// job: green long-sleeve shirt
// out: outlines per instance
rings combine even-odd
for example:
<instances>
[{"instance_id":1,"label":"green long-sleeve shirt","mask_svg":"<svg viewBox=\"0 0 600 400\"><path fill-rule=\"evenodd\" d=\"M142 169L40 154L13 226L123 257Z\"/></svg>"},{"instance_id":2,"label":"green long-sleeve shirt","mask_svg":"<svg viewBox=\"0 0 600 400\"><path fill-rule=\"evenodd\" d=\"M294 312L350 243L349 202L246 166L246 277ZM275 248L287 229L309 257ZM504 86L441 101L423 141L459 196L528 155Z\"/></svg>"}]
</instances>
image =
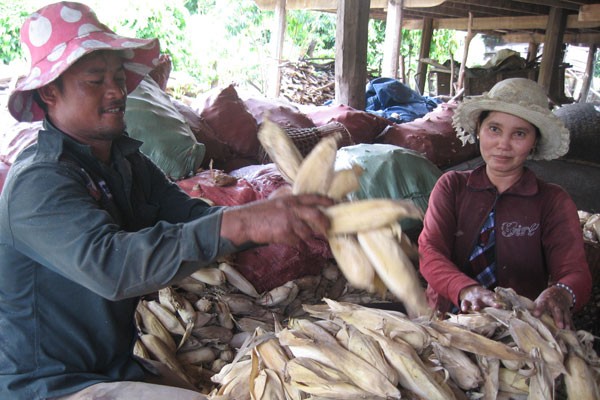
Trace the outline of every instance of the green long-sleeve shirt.
<instances>
[{"instance_id":1,"label":"green long-sleeve shirt","mask_svg":"<svg viewBox=\"0 0 600 400\"><path fill-rule=\"evenodd\" d=\"M238 250L228 241L219 236L222 208L209 206L201 200L191 198L166 178L162 172L139 151L140 142L125 136L114 141L111 166L103 165L93 157L89 146L80 145L46 121L36 144L23 152L12 166L0 198L0 398L21 399L42 399L71 393L97 382L141 379L144 372L131 355L135 336L133 316L139 296L153 292L213 261L219 256Z\"/></svg>"}]
</instances>

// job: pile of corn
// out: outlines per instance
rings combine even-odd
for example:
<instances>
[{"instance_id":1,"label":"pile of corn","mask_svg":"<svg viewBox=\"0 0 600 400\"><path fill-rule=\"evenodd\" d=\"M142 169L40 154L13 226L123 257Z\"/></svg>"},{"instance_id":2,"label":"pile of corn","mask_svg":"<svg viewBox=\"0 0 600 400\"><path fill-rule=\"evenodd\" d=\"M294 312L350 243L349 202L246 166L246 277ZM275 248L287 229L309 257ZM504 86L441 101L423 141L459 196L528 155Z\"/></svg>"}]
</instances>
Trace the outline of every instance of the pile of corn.
<instances>
[{"instance_id":1,"label":"pile of corn","mask_svg":"<svg viewBox=\"0 0 600 400\"><path fill-rule=\"evenodd\" d=\"M325 137L304 160L291 141L280 128L265 120L259 133L260 142L292 187L292 193L321 193L337 200L337 204L323 210L332 222L328 237L336 263L325 267L321 276L307 276L261 294L227 262L200 270L174 287L168 287L141 302L135 316L140 337L134 350L138 356L163 362L182 378L213 399L382 399L397 398L420 399L553 399L563 392L570 399L600 399L600 360L593 348L593 336L584 331L576 332L557 329L550 318L537 319L530 314L531 302L506 289L497 289L497 295L506 305L505 309L486 309L480 313L436 317L429 308L414 265L415 249L400 229L399 218L420 218L420 212L409 202L386 199L345 202L346 195L358 187L359 168L337 171L333 169L338 140L336 136ZM359 305L386 299L401 300L408 314L369 308Z\"/></svg>"},{"instance_id":2,"label":"pile of corn","mask_svg":"<svg viewBox=\"0 0 600 400\"><path fill-rule=\"evenodd\" d=\"M353 399L403 398L416 399L559 399L562 392L569 399L598 399L600 383L600 359L592 348L594 339L589 333L558 330L549 319L536 319L528 312L529 302L508 290L497 291L507 305L506 309L485 309L482 313L451 315L445 319L421 317L411 319L403 313L365 307L357 304L382 301L366 291L351 288L334 264L325 267L321 276L309 276L293 281L262 295L252 294L251 286L241 281L229 264L223 262L181 282L177 287L169 287L141 302L137 314L137 324L140 335L136 350L138 356L163 362L182 378L213 399L306 399L310 398ZM326 297L337 296L338 302ZM231 284L228 278L246 292Z\"/></svg>"},{"instance_id":3,"label":"pile of corn","mask_svg":"<svg viewBox=\"0 0 600 400\"><path fill-rule=\"evenodd\" d=\"M398 398L440 400L463 399L560 399L559 393L573 400L600 398L600 360L591 347L592 337L585 332L558 330L551 321L536 319L527 310L529 303L509 290L497 290L498 296L506 302L508 309L486 309L481 313L453 315L446 319L425 318L411 319L399 312L374 309L326 299L326 305L305 306L311 318L292 319L286 327L270 333L257 328L252 340L241 349L233 362L224 367L213 379L220 386L209 395L211 399L383 399Z\"/></svg>"},{"instance_id":4,"label":"pile of corn","mask_svg":"<svg viewBox=\"0 0 600 400\"><path fill-rule=\"evenodd\" d=\"M233 360L238 351L258 330L272 333L277 325L284 324L290 318L302 318L308 315L302 305L321 304L324 297L336 299L342 302L361 304L388 301L382 297L351 287L347 282L336 265L332 263L325 266L320 275L307 276L294 280L260 295L249 282L224 259L218 264L202 269L175 285L163 289L143 299L136 310L136 324L139 338L134 349L135 354L140 357L163 362L180 377L207 395L217 385L210 379Z\"/></svg>"},{"instance_id":5,"label":"pile of corn","mask_svg":"<svg viewBox=\"0 0 600 400\"><path fill-rule=\"evenodd\" d=\"M600 213L595 213L593 214L585 211L579 210L578 212L580 223L582 229L584 240L591 243L600 243Z\"/></svg>"}]
</instances>

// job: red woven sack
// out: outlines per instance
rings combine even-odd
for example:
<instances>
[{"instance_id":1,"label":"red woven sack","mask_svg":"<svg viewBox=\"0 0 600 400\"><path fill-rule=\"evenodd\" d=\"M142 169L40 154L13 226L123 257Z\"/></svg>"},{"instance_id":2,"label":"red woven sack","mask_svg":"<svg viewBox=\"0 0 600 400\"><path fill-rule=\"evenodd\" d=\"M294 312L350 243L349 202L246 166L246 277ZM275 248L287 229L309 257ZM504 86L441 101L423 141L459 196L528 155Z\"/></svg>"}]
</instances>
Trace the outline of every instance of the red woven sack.
<instances>
[{"instance_id":1,"label":"red woven sack","mask_svg":"<svg viewBox=\"0 0 600 400\"><path fill-rule=\"evenodd\" d=\"M230 148L232 152L242 157L255 157L259 147L259 142L257 136L258 128L257 123L252 114L249 112L244 103L239 97L233 83L222 90L209 94L205 101L203 106L199 108L192 105L193 108L197 108L200 114L212 129L220 142L224 143Z\"/></svg>"},{"instance_id":2,"label":"red woven sack","mask_svg":"<svg viewBox=\"0 0 600 400\"><path fill-rule=\"evenodd\" d=\"M452 117L456 104L442 103L435 109L421 118L406 123L389 125L376 139L376 143L390 144L410 149L420 153L441 169L445 169L476 157L479 153L476 144L467 144L463 146L462 142L456 137L456 133L451 124Z\"/></svg>"},{"instance_id":3,"label":"red woven sack","mask_svg":"<svg viewBox=\"0 0 600 400\"><path fill-rule=\"evenodd\" d=\"M331 122L336 121L343 124L349 132L355 144L364 143L372 143L375 139L387 126L391 124L391 121L368 112L355 109L346 105L338 105L336 106L321 106L307 112L307 114L317 126L321 126Z\"/></svg>"}]
</instances>

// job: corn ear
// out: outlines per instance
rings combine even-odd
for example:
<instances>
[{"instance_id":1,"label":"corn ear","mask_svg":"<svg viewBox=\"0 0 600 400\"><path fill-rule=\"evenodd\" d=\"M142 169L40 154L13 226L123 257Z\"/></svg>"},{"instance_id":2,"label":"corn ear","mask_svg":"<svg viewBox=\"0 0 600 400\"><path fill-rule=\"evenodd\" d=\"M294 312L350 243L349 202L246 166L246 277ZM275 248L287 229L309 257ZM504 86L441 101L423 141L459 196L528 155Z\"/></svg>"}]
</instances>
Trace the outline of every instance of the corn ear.
<instances>
[{"instance_id":1,"label":"corn ear","mask_svg":"<svg viewBox=\"0 0 600 400\"><path fill-rule=\"evenodd\" d=\"M277 166L283 177L289 183L293 183L295 180L302 161L302 156L298 149L284 130L275 123L265 117L262 123L257 135L260 142L264 149L271 159Z\"/></svg>"},{"instance_id":2,"label":"corn ear","mask_svg":"<svg viewBox=\"0 0 600 400\"><path fill-rule=\"evenodd\" d=\"M594 374L589 365L582 358L575 354L572 353L568 355L565 363L567 371L565 375L565 381L567 394L569 399L587 400L600 399L600 390L598 378L595 379Z\"/></svg>"},{"instance_id":3,"label":"corn ear","mask_svg":"<svg viewBox=\"0 0 600 400\"><path fill-rule=\"evenodd\" d=\"M138 303L136 310L139 314L143 322L143 325L145 329L145 333L149 333L153 335L163 342L168 349L174 353L176 350L176 346L175 342L173 338L169 332L155 315L149 310L145 304L143 300Z\"/></svg>"},{"instance_id":4,"label":"corn ear","mask_svg":"<svg viewBox=\"0 0 600 400\"><path fill-rule=\"evenodd\" d=\"M354 287L360 289L364 289L368 291L373 292L375 288L373 283L375 278L375 271L370 261L362 249L355 235L351 234L339 234L337 235L329 235L328 240L332 253L340 269L349 283Z\"/></svg>"},{"instance_id":5,"label":"corn ear","mask_svg":"<svg viewBox=\"0 0 600 400\"><path fill-rule=\"evenodd\" d=\"M403 302L411 317L429 315L433 312L428 305L423 287L420 282L416 269L401 247L392 231L389 227L385 227L366 231L362 231L357 234L358 242L373 266L377 274L385 284L388 289Z\"/></svg>"},{"instance_id":6,"label":"corn ear","mask_svg":"<svg viewBox=\"0 0 600 400\"><path fill-rule=\"evenodd\" d=\"M347 197L351 193L357 191L360 187L360 177L364 171L363 168L358 165L353 165L352 168L339 170L334 172L330 185L327 191L327 196L336 200L342 200Z\"/></svg>"},{"instance_id":7,"label":"corn ear","mask_svg":"<svg viewBox=\"0 0 600 400\"><path fill-rule=\"evenodd\" d=\"M232 285L243 293L254 298L258 298L260 296L251 282L246 279L240 272L227 262L220 262L218 267L225 275L227 282Z\"/></svg>"},{"instance_id":8,"label":"corn ear","mask_svg":"<svg viewBox=\"0 0 600 400\"><path fill-rule=\"evenodd\" d=\"M337 148L337 143L341 135L337 134L328 136L320 140L302 162L293 183L292 190L292 194L298 194L311 193L325 195L330 187L334 172L334 165Z\"/></svg>"},{"instance_id":9,"label":"corn ear","mask_svg":"<svg viewBox=\"0 0 600 400\"><path fill-rule=\"evenodd\" d=\"M224 284L226 281L226 277L223 271L218 268L209 267L207 268L202 268L191 274L190 276L195 279L199 281L210 285L217 286Z\"/></svg>"},{"instance_id":10,"label":"corn ear","mask_svg":"<svg viewBox=\"0 0 600 400\"><path fill-rule=\"evenodd\" d=\"M422 219L422 211L411 201L407 200L385 199L367 199L355 201L339 203L328 207L323 210L325 214L329 217L331 224L329 234L336 234L353 233L375 229L390 225L400 219L405 218L409 218Z\"/></svg>"}]
</instances>

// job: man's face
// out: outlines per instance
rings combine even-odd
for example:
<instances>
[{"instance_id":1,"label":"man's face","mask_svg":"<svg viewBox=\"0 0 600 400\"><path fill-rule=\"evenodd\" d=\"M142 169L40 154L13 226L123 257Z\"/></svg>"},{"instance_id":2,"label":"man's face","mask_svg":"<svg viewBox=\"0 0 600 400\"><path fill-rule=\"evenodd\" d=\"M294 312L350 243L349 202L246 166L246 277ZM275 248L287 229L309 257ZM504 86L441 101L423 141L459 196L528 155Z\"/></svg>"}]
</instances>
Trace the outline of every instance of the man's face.
<instances>
[{"instance_id":1,"label":"man's face","mask_svg":"<svg viewBox=\"0 0 600 400\"><path fill-rule=\"evenodd\" d=\"M124 117L126 96L125 73L121 56L115 51L95 51L83 57L61 75L62 87L54 84L52 101L48 105L48 114L51 122L63 131L82 143L93 145L100 141L111 141L123 134L125 127Z\"/></svg>"}]
</instances>

